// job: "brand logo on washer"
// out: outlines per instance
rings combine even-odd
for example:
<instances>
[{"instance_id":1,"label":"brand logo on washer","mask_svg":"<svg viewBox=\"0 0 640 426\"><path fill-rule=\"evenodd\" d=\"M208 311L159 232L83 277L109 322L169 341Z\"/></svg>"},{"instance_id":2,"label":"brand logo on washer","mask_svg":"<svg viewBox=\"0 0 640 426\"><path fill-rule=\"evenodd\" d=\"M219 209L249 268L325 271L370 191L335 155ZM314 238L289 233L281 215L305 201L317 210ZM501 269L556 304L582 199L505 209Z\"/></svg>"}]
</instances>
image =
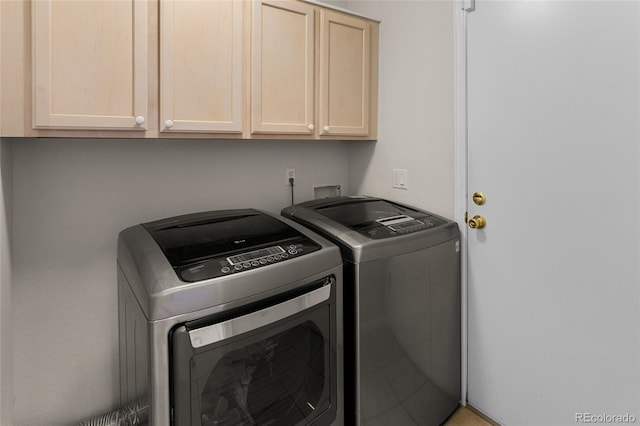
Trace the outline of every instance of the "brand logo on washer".
<instances>
[{"instance_id":1,"label":"brand logo on washer","mask_svg":"<svg viewBox=\"0 0 640 426\"><path fill-rule=\"evenodd\" d=\"M247 241L243 239L244 240L236 240L235 239L234 244L239 244L244 243Z\"/></svg>"}]
</instances>

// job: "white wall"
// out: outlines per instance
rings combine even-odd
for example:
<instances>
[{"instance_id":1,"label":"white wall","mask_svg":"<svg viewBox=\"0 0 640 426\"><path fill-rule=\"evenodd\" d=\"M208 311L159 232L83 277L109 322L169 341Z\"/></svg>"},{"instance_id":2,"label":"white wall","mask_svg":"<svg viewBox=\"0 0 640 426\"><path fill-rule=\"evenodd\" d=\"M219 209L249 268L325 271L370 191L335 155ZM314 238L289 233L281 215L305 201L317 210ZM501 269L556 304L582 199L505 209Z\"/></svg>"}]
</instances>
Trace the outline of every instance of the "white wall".
<instances>
[{"instance_id":1,"label":"white wall","mask_svg":"<svg viewBox=\"0 0 640 426\"><path fill-rule=\"evenodd\" d=\"M453 34L453 7L451 1L384 1L350 0L349 9L381 20L380 31L379 138L377 143L355 142L349 145L349 157L351 190L355 193L379 196L406 202L453 218L454 192L453 95ZM407 169L409 174L409 190L392 189L392 168Z\"/></svg>"},{"instance_id":2,"label":"white wall","mask_svg":"<svg viewBox=\"0 0 640 426\"><path fill-rule=\"evenodd\" d=\"M311 198L313 184L340 183L348 193L347 149L345 142L247 141L76 140L55 140L17 139L13 142L13 233L13 298L15 386L15 424L48 425L73 423L117 406L119 393L116 270L116 234L127 226L177 214L214 209L255 207L277 212L290 202L290 190L285 184L285 167L296 167L296 203Z\"/></svg>"}]
</instances>

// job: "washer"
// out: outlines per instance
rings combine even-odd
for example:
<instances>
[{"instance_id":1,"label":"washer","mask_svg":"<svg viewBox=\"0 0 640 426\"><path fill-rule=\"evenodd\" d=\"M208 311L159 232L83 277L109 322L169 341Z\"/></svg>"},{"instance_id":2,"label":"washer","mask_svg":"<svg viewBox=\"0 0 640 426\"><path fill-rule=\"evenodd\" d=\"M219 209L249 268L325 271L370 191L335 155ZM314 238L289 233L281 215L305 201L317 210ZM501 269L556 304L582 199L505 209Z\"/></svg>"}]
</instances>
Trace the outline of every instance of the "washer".
<instances>
[{"instance_id":1,"label":"washer","mask_svg":"<svg viewBox=\"0 0 640 426\"><path fill-rule=\"evenodd\" d=\"M149 403L149 424L153 426L276 424L281 426L322 425L342 425L343 412L342 329L342 262L339 249L324 238L291 221L260 210L242 209L189 214L134 226L121 231L118 240L118 271L121 397L121 404L143 399Z\"/></svg>"},{"instance_id":2,"label":"washer","mask_svg":"<svg viewBox=\"0 0 640 426\"><path fill-rule=\"evenodd\" d=\"M335 197L311 201L284 208L282 214L325 236L341 248L344 263L345 391L347 424L357 424L440 425L458 408L461 397L461 317L459 228L456 223L429 212L395 202L373 197L359 196L355 197Z\"/></svg>"}]
</instances>

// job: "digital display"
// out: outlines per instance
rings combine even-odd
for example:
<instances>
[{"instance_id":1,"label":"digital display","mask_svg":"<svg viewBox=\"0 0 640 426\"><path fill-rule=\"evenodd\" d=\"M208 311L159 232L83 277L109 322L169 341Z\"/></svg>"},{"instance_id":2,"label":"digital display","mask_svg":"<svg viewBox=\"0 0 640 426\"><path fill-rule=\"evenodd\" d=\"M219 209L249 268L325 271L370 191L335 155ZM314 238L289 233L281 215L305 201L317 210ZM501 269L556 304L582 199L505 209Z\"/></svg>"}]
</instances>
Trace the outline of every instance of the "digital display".
<instances>
[{"instance_id":1,"label":"digital display","mask_svg":"<svg viewBox=\"0 0 640 426\"><path fill-rule=\"evenodd\" d=\"M227 260L231 265L234 265L258 259L281 254L285 253L285 251L282 247L278 246L275 246L267 248L253 251L234 256L228 257Z\"/></svg>"}]
</instances>

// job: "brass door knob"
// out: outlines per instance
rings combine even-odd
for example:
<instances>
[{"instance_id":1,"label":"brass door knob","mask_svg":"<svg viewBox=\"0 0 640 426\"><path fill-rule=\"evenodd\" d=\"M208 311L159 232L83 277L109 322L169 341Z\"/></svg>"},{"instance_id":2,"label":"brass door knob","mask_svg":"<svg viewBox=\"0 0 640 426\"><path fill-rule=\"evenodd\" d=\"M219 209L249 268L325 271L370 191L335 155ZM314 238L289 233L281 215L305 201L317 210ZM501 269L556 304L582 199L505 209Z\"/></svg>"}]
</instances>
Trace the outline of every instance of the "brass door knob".
<instances>
[{"instance_id":1,"label":"brass door knob","mask_svg":"<svg viewBox=\"0 0 640 426\"><path fill-rule=\"evenodd\" d=\"M485 204L486 200L486 196L483 193L478 191L479 192L475 192L472 197L473 201L476 205L481 205Z\"/></svg>"},{"instance_id":2,"label":"brass door knob","mask_svg":"<svg viewBox=\"0 0 640 426\"><path fill-rule=\"evenodd\" d=\"M481 229L485 228L486 224L486 218L480 215L476 215L468 221L469 227L472 229Z\"/></svg>"}]
</instances>

